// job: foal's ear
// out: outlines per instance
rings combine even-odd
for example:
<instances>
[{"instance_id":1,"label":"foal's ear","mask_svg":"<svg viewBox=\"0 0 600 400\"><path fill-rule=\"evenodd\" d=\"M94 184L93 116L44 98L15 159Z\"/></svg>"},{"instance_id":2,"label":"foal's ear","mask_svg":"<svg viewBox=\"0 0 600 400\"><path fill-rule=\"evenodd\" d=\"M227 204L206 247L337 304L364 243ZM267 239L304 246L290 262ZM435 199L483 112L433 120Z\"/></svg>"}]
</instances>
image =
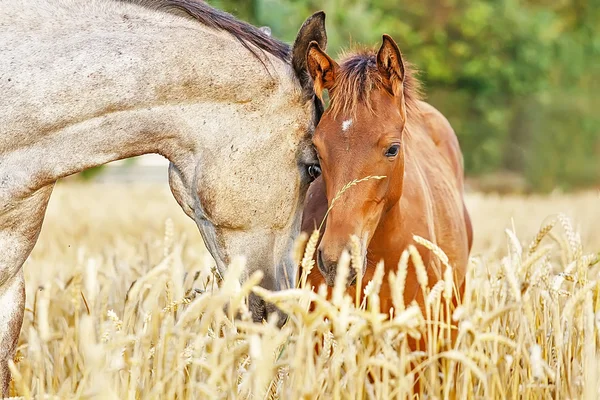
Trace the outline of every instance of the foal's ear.
<instances>
[{"instance_id":1,"label":"foal's ear","mask_svg":"<svg viewBox=\"0 0 600 400\"><path fill-rule=\"evenodd\" d=\"M405 67L400 50L394 40L389 35L383 34L383 42L377 54L377 66L380 73L387 88L396 98L401 109L401 114L406 117L404 97L404 89Z\"/></svg>"},{"instance_id":2,"label":"foal's ear","mask_svg":"<svg viewBox=\"0 0 600 400\"><path fill-rule=\"evenodd\" d=\"M325 28L325 14L322 10L314 14L305 21L299 31L292 48L292 65L297 77L298 77L305 92L312 94L312 83L307 72L306 56L308 48L311 42L316 41L321 48L326 48L327 42L327 36Z\"/></svg>"},{"instance_id":3,"label":"foal's ear","mask_svg":"<svg viewBox=\"0 0 600 400\"><path fill-rule=\"evenodd\" d=\"M316 42L310 42L306 56L308 71L314 83L314 90L317 96L322 99L322 93L325 89L329 90L333 87L335 78L339 67L337 63L326 54L319 46Z\"/></svg>"}]
</instances>

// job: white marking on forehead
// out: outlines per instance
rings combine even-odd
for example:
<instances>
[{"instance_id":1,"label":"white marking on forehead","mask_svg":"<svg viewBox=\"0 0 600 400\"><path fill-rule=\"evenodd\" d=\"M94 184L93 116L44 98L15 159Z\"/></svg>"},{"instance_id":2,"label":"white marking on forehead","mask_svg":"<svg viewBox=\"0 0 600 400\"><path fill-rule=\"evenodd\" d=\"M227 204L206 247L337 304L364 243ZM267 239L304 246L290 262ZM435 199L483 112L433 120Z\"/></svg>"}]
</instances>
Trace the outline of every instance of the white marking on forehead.
<instances>
[{"instance_id":1,"label":"white marking on forehead","mask_svg":"<svg viewBox=\"0 0 600 400\"><path fill-rule=\"evenodd\" d=\"M342 122L342 131L347 131L352 124L352 119L349 119Z\"/></svg>"}]
</instances>

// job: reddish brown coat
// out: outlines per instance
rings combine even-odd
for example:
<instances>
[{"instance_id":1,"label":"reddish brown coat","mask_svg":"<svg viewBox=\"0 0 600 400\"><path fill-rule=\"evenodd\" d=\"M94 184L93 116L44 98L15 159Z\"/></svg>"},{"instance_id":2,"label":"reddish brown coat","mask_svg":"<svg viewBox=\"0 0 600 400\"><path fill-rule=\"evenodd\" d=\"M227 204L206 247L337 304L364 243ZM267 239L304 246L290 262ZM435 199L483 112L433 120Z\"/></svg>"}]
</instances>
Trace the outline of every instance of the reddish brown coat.
<instances>
[{"instance_id":1,"label":"reddish brown coat","mask_svg":"<svg viewBox=\"0 0 600 400\"><path fill-rule=\"evenodd\" d=\"M456 135L446 118L432 106L419 99L417 81L391 38L384 36L384 43L377 54L369 53L350 56L339 65L315 45L309 48L308 65L317 89L328 89L332 101L316 130L313 142L319 154L323 175L312 184L306 198L302 230L310 234L320 224L332 200L347 182L369 176L387 176L383 179L363 182L347 190L334 204L323 227L316 258L316 266L309 275L309 282L316 288L323 283L333 284L338 257L344 248L348 247L350 235L356 235L366 243L366 269L362 281L361 296L365 285L372 279L376 264L383 259L386 273L380 294L382 311L387 312L393 306L387 275L396 270L402 252L411 244L416 246L427 268L430 287L443 277L443 268L435 256L426 248L413 240L413 235L418 235L438 245L447 255L454 270L455 284L462 289L472 242L472 226L463 200L463 160ZM413 264L409 263L404 295L407 305L414 299L423 307L423 300ZM356 286L349 286L347 292L354 298ZM398 156L385 156L394 153L393 146L399 146Z\"/></svg>"}]
</instances>

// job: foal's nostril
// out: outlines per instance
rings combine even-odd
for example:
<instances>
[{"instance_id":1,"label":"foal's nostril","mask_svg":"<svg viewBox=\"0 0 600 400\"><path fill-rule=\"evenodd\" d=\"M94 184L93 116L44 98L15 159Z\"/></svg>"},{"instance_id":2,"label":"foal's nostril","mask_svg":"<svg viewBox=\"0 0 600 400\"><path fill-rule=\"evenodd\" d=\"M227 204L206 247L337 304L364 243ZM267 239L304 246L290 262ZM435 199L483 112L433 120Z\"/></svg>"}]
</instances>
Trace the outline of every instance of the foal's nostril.
<instances>
[{"instance_id":1,"label":"foal's nostril","mask_svg":"<svg viewBox=\"0 0 600 400\"><path fill-rule=\"evenodd\" d=\"M354 286L357 282L357 278L358 276L355 270L351 270L349 273L348 280L348 285L350 286Z\"/></svg>"},{"instance_id":2,"label":"foal's nostril","mask_svg":"<svg viewBox=\"0 0 600 400\"><path fill-rule=\"evenodd\" d=\"M317 260L318 266L321 272L326 274L327 273L327 269L322 257L322 253L321 249L318 249L317 252Z\"/></svg>"}]
</instances>

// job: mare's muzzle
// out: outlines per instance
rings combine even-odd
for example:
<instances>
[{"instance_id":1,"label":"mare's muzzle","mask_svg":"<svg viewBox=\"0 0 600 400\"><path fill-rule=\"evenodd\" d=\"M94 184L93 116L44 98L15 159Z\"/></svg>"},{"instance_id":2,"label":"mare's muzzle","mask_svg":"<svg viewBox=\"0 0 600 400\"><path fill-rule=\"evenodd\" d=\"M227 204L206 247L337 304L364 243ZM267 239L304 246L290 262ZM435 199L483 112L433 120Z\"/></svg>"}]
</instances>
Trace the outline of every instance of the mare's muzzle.
<instances>
[{"instance_id":1,"label":"mare's muzzle","mask_svg":"<svg viewBox=\"0 0 600 400\"><path fill-rule=\"evenodd\" d=\"M284 325L288 318L287 314L282 311L273 304L266 302L259 296L253 293L250 293L248 299L249 308L254 322L258 322L267 321L270 315L275 314L277 315L277 327L280 328Z\"/></svg>"}]
</instances>

